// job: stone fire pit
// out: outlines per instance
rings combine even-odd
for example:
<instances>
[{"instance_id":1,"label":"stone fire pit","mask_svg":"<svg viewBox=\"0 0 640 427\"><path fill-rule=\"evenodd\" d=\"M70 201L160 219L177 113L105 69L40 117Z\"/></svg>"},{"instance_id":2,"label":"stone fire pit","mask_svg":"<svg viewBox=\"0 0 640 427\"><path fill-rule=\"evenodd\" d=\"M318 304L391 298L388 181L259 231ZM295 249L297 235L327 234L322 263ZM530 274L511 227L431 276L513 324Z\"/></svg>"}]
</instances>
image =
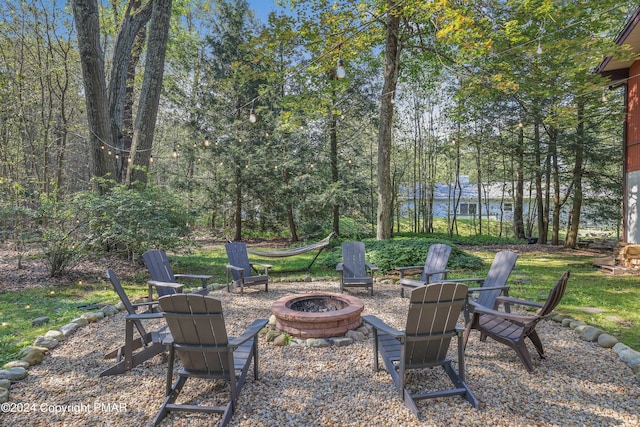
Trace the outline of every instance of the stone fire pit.
<instances>
[{"instance_id":1,"label":"stone fire pit","mask_svg":"<svg viewBox=\"0 0 640 427\"><path fill-rule=\"evenodd\" d=\"M359 299L349 295L330 293L310 293L283 297L273 303L271 309L276 319L276 328L297 338L322 338L343 336L347 331L358 328L362 322L360 315L364 308L364 303Z\"/></svg>"}]
</instances>

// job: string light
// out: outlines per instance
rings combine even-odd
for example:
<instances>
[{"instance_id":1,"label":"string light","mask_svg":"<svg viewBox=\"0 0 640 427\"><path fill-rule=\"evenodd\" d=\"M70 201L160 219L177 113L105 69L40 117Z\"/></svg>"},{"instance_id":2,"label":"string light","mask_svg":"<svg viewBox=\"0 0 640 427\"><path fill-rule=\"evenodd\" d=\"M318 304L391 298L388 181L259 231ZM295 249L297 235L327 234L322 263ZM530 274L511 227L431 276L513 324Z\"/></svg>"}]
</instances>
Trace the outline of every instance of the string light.
<instances>
[{"instance_id":1,"label":"string light","mask_svg":"<svg viewBox=\"0 0 640 427\"><path fill-rule=\"evenodd\" d=\"M543 52L541 45L541 44L542 43L538 42L538 46L536 52L539 55L541 55Z\"/></svg>"},{"instance_id":2,"label":"string light","mask_svg":"<svg viewBox=\"0 0 640 427\"><path fill-rule=\"evenodd\" d=\"M154 162L154 158L153 155L150 155L150 157L149 162L152 163Z\"/></svg>"},{"instance_id":3,"label":"string light","mask_svg":"<svg viewBox=\"0 0 640 427\"><path fill-rule=\"evenodd\" d=\"M346 76L346 72L343 61L340 57L337 62L336 74L336 78L339 79L341 79L345 77Z\"/></svg>"},{"instance_id":4,"label":"string light","mask_svg":"<svg viewBox=\"0 0 640 427\"><path fill-rule=\"evenodd\" d=\"M250 123L256 123L257 119L256 114L254 108L254 104L255 100L256 99L252 100L252 103L250 111L249 119Z\"/></svg>"},{"instance_id":5,"label":"string light","mask_svg":"<svg viewBox=\"0 0 640 427\"><path fill-rule=\"evenodd\" d=\"M204 143L205 147L209 147L210 145L210 141L208 137L206 137L204 141Z\"/></svg>"},{"instance_id":6,"label":"string light","mask_svg":"<svg viewBox=\"0 0 640 427\"><path fill-rule=\"evenodd\" d=\"M172 156L173 158L177 158L178 157L178 153L176 147L173 148Z\"/></svg>"},{"instance_id":7,"label":"string light","mask_svg":"<svg viewBox=\"0 0 640 427\"><path fill-rule=\"evenodd\" d=\"M601 100L603 103L608 101L607 100L606 92L603 92L602 95Z\"/></svg>"}]
</instances>

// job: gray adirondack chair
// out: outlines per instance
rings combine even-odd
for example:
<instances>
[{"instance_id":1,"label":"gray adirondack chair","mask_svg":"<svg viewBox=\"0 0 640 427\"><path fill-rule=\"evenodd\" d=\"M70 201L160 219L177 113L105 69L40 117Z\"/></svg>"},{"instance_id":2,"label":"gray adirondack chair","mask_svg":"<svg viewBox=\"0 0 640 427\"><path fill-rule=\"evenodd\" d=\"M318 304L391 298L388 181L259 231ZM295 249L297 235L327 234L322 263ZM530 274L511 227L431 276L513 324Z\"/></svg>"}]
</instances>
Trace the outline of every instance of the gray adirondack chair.
<instances>
[{"instance_id":1,"label":"gray adirondack chair","mask_svg":"<svg viewBox=\"0 0 640 427\"><path fill-rule=\"evenodd\" d=\"M149 285L149 298L152 298L152 287L155 287L159 297L166 295L182 292L183 288L182 284L177 283L178 278L201 280L202 290L198 293L207 294L207 281L213 276L209 275L185 274L174 274L166 252L162 250L149 250L143 254L143 258L145 265L150 273L151 279L148 283Z\"/></svg>"},{"instance_id":2,"label":"gray adirondack chair","mask_svg":"<svg viewBox=\"0 0 640 427\"><path fill-rule=\"evenodd\" d=\"M173 341L170 347L166 385L166 397L154 421L154 425L158 425L169 412L180 411L215 413L221 414L220 426L226 426L231 419L252 361L254 378L258 380L258 355L257 334L267 323L266 319L255 320L238 338L228 338L221 302L213 297L196 294L175 294L161 297L159 302L168 326L173 335ZM229 397L222 405L208 406L176 402L187 380L192 377L211 379L222 379L229 383ZM176 380L173 384L173 369L176 351L182 363L182 368L178 371Z\"/></svg>"},{"instance_id":3,"label":"gray adirondack chair","mask_svg":"<svg viewBox=\"0 0 640 427\"><path fill-rule=\"evenodd\" d=\"M404 290L411 291L417 287L427 284L441 281L447 277L447 272L446 268L452 248L448 245L444 244L432 244L429 248L424 266L408 266L395 268L400 274L400 288L401 297L404 297ZM420 270L421 276L419 280L406 277L409 273Z\"/></svg>"},{"instance_id":4,"label":"gray adirondack chair","mask_svg":"<svg viewBox=\"0 0 640 427\"><path fill-rule=\"evenodd\" d=\"M117 349L105 355L105 359L116 358L116 364L101 372L100 376L114 375L123 373L165 350L164 341L170 341L170 336L165 326L153 331L147 331L143 325L142 321L162 318L162 314L157 312L157 302L152 302L132 304L125 292L118 277L113 270L107 269L106 274L128 313L125 317L125 343ZM140 335L134 339L134 326ZM138 308L146 308L145 312L137 313Z\"/></svg>"},{"instance_id":5,"label":"gray adirondack chair","mask_svg":"<svg viewBox=\"0 0 640 427\"><path fill-rule=\"evenodd\" d=\"M458 316L465 302L468 286L464 284L450 283L434 283L414 289L410 295L410 301L405 330L401 331L391 327L375 316L369 315L363 317L364 321L373 327L374 361L374 370L379 371L378 353L382 356L386 369L391 376L401 398L412 412L418 417L419 411L415 400L460 395L474 407L478 408L478 401L464 381L464 349L462 339L463 327L457 324ZM451 381L452 388L445 390L420 391L412 392L406 384L406 372L411 370L436 367L441 366ZM453 336L457 336L458 346L458 371L454 368L452 361L447 355Z\"/></svg>"},{"instance_id":6,"label":"gray adirondack chair","mask_svg":"<svg viewBox=\"0 0 640 427\"><path fill-rule=\"evenodd\" d=\"M516 353L529 373L534 371L533 363L525 342L527 338L533 343L540 357L545 359L543 345L535 329L537 324L543 319L552 313L561 300L565 292L570 273L567 269L562 275L550 292L545 304L508 297L497 297L494 307L489 308L474 302L470 302L474 307L472 319L466 326L463 340L465 347L472 329L480 331L482 341L489 337L512 348ZM519 305L540 308L535 314L509 313L497 310L500 304L509 305Z\"/></svg>"},{"instance_id":7,"label":"gray adirondack chair","mask_svg":"<svg viewBox=\"0 0 640 427\"><path fill-rule=\"evenodd\" d=\"M226 251L228 258L228 263L226 267L226 273L227 291L230 292L232 288L240 287L241 294L243 294L245 286L265 285L265 292L268 292L268 278L269 270L272 266L268 264L253 263L249 261L246 245L241 242L230 242L225 245ZM257 275L252 274L255 266L263 268L263 274Z\"/></svg>"},{"instance_id":8,"label":"gray adirondack chair","mask_svg":"<svg viewBox=\"0 0 640 427\"><path fill-rule=\"evenodd\" d=\"M341 274L340 291L343 292L346 287L363 287L370 290L370 295L373 295L373 276L378 267L365 261L365 246L363 242L352 241L342 243L342 250L343 262L336 265L336 270Z\"/></svg>"},{"instance_id":9,"label":"gray adirondack chair","mask_svg":"<svg viewBox=\"0 0 640 427\"><path fill-rule=\"evenodd\" d=\"M518 254L509 250L504 250L496 253L486 277L482 278L463 278L446 280L459 283L474 282L480 285L480 287L469 288L469 295L467 298L467 302L464 307L464 313L465 323L469 322L471 313L475 305L471 305L468 301L472 299L472 294L477 293L477 304L493 309L496 298L500 295L508 296L509 288L507 282L518 258ZM505 309L509 310L509 306Z\"/></svg>"}]
</instances>

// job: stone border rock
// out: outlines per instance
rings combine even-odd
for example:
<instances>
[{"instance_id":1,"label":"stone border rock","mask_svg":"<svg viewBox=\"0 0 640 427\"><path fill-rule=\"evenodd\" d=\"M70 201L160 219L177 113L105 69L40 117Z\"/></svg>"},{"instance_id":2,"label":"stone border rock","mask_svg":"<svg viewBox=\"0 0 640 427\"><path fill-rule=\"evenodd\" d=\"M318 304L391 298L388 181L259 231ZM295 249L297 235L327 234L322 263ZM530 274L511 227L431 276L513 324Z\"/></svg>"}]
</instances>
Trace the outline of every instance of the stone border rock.
<instances>
[{"instance_id":1,"label":"stone border rock","mask_svg":"<svg viewBox=\"0 0 640 427\"><path fill-rule=\"evenodd\" d=\"M317 348L333 346L346 346L350 345L354 342L368 340L372 330L371 326L364 324L357 328L346 332L343 336L326 338L310 338L304 339L291 337L287 332L276 330L276 319L275 315L271 315L268 324L260 331L259 335L264 337L266 342L271 342L275 346L287 346L285 345L315 347Z\"/></svg>"},{"instance_id":2,"label":"stone border rock","mask_svg":"<svg viewBox=\"0 0 640 427\"><path fill-rule=\"evenodd\" d=\"M615 337L596 327L587 324L583 321L576 320L568 316L561 314L553 314L550 319L560 324L564 327L568 327L574 330L580 338L586 341L597 343L601 348L611 349L617 353L622 361L624 361L630 368L635 376L636 380L640 382L640 352L639 352L620 342Z\"/></svg>"},{"instance_id":3,"label":"stone border rock","mask_svg":"<svg viewBox=\"0 0 640 427\"><path fill-rule=\"evenodd\" d=\"M0 403L6 403L9 399L9 391L12 383L19 381L27 377L28 373L27 369L31 366L36 365L42 362L48 351L58 346L61 341L80 328L94 322L115 314L125 308L121 303L114 305L105 305L100 310L84 313L79 317L72 320L58 329L49 330L44 336L38 336L33 345L24 347L17 355L17 360L12 361L5 364L0 371ZM49 318L41 317L33 321L40 325L49 323Z\"/></svg>"},{"instance_id":4,"label":"stone border rock","mask_svg":"<svg viewBox=\"0 0 640 427\"><path fill-rule=\"evenodd\" d=\"M11 361L2 366L0 370L0 404L9 401L9 393L12 383L22 380L27 377L29 367L41 363L46 355L48 351L58 346L60 342L79 329L89 324L113 315L125 309L122 301L115 305L105 305L98 310L84 313L79 317L74 319L57 329L50 330L43 336L38 336L32 345L24 347L18 354L17 360ZM40 317L32 321L32 325L37 326L49 323L49 317ZM214 283L207 286L210 291L225 287L227 285ZM141 303L148 302L148 299L144 298L133 301L135 303Z\"/></svg>"}]
</instances>

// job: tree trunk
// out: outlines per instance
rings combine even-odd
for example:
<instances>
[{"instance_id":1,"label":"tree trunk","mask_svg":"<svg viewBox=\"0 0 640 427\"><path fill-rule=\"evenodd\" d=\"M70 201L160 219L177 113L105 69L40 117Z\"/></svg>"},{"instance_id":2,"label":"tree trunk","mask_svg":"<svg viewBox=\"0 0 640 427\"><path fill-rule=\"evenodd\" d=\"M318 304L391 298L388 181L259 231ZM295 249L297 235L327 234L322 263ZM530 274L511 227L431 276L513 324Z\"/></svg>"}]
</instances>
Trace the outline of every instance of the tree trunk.
<instances>
[{"instance_id":1,"label":"tree trunk","mask_svg":"<svg viewBox=\"0 0 640 427\"><path fill-rule=\"evenodd\" d=\"M391 171L392 130L393 120L393 101L397 84L400 53L398 35L400 21L399 17L392 13L388 13L386 20L386 38L385 59L384 80L381 98L379 131L378 140L378 169L377 173L378 189L377 240L392 238L392 225L393 199L392 194ZM387 0L388 10L394 10L396 6L395 0Z\"/></svg>"},{"instance_id":2,"label":"tree trunk","mask_svg":"<svg viewBox=\"0 0 640 427\"><path fill-rule=\"evenodd\" d=\"M72 0L72 4L75 24L78 35L78 46L83 76L89 133L89 147L91 151L93 175L100 178L115 174L115 163L108 164L106 155L108 146L113 144L111 123L108 105L105 71L103 59L104 55L100 43L100 23L98 5L96 0Z\"/></svg>"},{"instance_id":3,"label":"tree trunk","mask_svg":"<svg viewBox=\"0 0 640 427\"><path fill-rule=\"evenodd\" d=\"M235 225L235 230L234 241L240 241L242 238L242 186L241 181L242 177L241 168L237 163L235 166L235 213L234 217Z\"/></svg>"},{"instance_id":4,"label":"tree trunk","mask_svg":"<svg viewBox=\"0 0 640 427\"><path fill-rule=\"evenodd\" d=\"M477 173L476 177L477 183L477 201L478 207L479 229L479 235L483 235L483 228L482 215L483 211L482 192L482 181L483 177L482 173L481 156L481 146L479 142L475 143L476 151L476 165Z\"/></svg>"},{"instance_id":5,"label":"tree trunk","mask_svg":"<svg viewBox=\"0 0 640 427\"><path fill-rule=\"evenodd\" d=\"M557 148L558 132L557 128L552 128L550 133L554 136L550 140L550 148L553 174L552 175L554 187L553 192L553 201L554 203L552 217L552 230L551 245L559 245L560 211L561 206L560 193L560 173L559 169Z\"/></svg>"},{"instance_id":6,"label":"tree trunk","mask_svg":"<svg viewBox=\"0 0 640 427\"><path fill-rule=\"evenodd\" d=\"M515 237L519 239L525 239L525 234L523 214L524 184L524 131L522 126L519 127L518 141L516 151L516 179L514 201L514 217L513 221Z\"/></svg>"},{"instance_id":7,"label":"tree trunk","mask_svg":"<svg viewBox=\"0 0 640 427\"><path fill-rule=\"evenodd\" d=\"M543 176L542 155L539 128L539 124L537 121L534 125L534 141L535 163L535 176L536 192L537 196L536 201L538 216L538 242L541 244L547 244L547 234L548 236L547 219L543 195Z\"/></svg>"},{"instance_id":8,"label":"tree trunk","mask_svg":"<svg viewBox=\"0 0 640 427\"><path fill-rule=\"evenodd\" d=\"M119 32L114 49L109 85L109 109L113 139L113 144L118 156L116 163L116 177L117 182L123 182L127 176L123 173L127 159L127 150L130 146L130 139L125 147L124 135L126 108L133 108L133 99L127 102L128 88L127 82L132 83L130 74L132 67L135 71L137 59L132 57L133 46L144 31L145 26L151 17L153 1L149 1L141 9L139 0L132 0L129 4ZM132 114L132 110L127 113Z\"/></svg>"},{"instance_id":9,"label":"tree trunk","mask_svg":"<svg viewBox=\"0 0 640 427\"><path fill-rule=\"evenodd\" d=\"M330 156L331 178L332 185L337 186L339 179L338 169L337 128L337 117L334 112L335 98L335 89L332 93L332 104L331 111L329 111L329 126L330 148ZM335 200L332 207L332 231L337 235L339 235L339 224L340 206Z\"/></svg>"},{"instance_id":10,"label":"tree trunk","mask_svg":"<svg viewBox=\"0 0 640 427\"><path fill-rule=\"evenodd\" d=\"M576 133L575 152L575 162L573 172L573 185L574 193L569 231L565 242L566 246L575 249L578 243L578 234L580 219L580 213L583 199L582 188L582 177L584 172L583 167L584 143L585 136L584 121L584 104L580 101L577 106L578 124Z\"/></svg>"},{"instance_id":11,"label":"tree trunk","mask_svg":"<svg viewBox=\"0 0 640 427\"><path fill-rule=\"evenodd\" d=\"M172 4L172 0L155 0L150 23L147 53L146 54L145 70L135 122L130 156L134 164L148 169L156 122L159 102L161 94L165 59ZM147 176L145 171L129 168L127 172L127 184L137 181L146 182Z\"/></svg>"}]
</instances>

